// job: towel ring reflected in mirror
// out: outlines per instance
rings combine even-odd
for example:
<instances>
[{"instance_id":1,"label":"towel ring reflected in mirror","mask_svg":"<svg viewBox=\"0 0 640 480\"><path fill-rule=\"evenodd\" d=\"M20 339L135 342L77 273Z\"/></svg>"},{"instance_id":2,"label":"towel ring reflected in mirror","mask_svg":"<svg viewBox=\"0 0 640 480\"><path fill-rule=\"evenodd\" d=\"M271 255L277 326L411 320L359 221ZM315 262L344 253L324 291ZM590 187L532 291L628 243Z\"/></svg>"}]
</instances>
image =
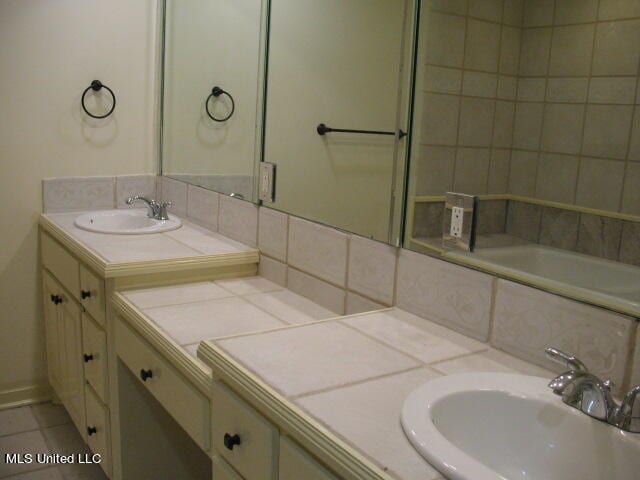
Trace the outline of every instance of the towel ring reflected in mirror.
<instances>
[{"instance_id":1,"label":"towel ring reflected in mirror","mask_svg":"<svg viewBox=\"0 0 640 480\"><path fill-rule=\"evenodd\" d=\"M208 116L213 120L217 122L224 122L230 119L234 113L235 109L235 102L231 94L218 86L214 86L210 94L207 98L205 102L205 108ZM216 118L211 112L209 108L210 99L219 97L224 94L229 98L231 102L231 108L228 114L224 117L220 118Z\"/></svg>"}]
</instances>

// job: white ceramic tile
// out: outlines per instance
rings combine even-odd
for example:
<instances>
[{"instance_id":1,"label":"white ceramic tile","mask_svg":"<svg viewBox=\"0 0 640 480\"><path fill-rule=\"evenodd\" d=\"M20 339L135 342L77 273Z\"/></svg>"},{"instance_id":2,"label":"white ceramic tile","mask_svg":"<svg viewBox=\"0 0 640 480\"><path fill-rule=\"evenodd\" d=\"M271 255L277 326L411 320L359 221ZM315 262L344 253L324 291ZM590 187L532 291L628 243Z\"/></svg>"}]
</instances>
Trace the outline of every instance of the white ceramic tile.
<instances>
[{"instance_id":1,"label":"white ceramic tile","mask_svg":"<svg viewBox=\"0 0 640 480\"><path fill-rule=\"evenodd\" d=\"M4 410L0 410L0 436L9 435L27 431L35 430L39 428L37 421L33 414L31 409L28 407L15 408Z\"/></svg>"},{"instance_id":2,"label":"white ceramic tile","mask_svg":"<svg viewBox=\"0 0 640 480\"><path fill-rule=\"evenodd\" d=\"M446 328L399 309L395 309L362 315L344 320L344 323L386 344L394 347L426 363L430 363L443 360L484 350L489 347L485 344L471 339Z\"/></svg>"},{"instance_id":3,"label":"white ceramic tile","mask_svg":"<svg viewBox=\"0 0 640 480\"><path fill-rule=\"evenodd\" d=\"M390 306L393 300L393 292L397 253L397 248L385 244L354 235L350 237L348 288Z\"/></svg>"},{"instance_id":4,"label":"white ceramic tile","mask_svg":"<svg viewBox=\"0 0 640 480\"><path fill-rule=\"evenodd\" d=\"M508 281L498 280L492 336L493 345L526 360L557 371L559 366L546 358L543 350L547 347L555 347L572 354L581 359L590 370L603 378L612 380L619 386L623 381L625 366L629 353L629 337L632 333L632 320L628 317L623 316Z\"/></svg>"},{"instance_id":5,"label":"white ceramic tile","mask_svg":"<svg viewBox=\"0 0 640 480\"><path fill-rule=\"evenodd\" d=\"M551 379L555 375L550 371L529 363L494 349L483 352L437 363L431 365L431 368L448 375L460 373L479 372L512 373L519 373L528 375L539 376Z\"/></svg>"},{"instance_id":6,"label":"white ceramic tile","mask_svg":"<svg viewBox=\"0 0 640 480\"><path fill-rule=\"evenodd\" d=\"M13 453L30 454L34 455L42 453L48 454L50 452L40 431L36 430L34 431L24 432L13 435L4 436L0 437L0 479L7 476L21 473L28 472L42 468L42 465L36 463L26 464L10 464L6 462L5 453Z\"/></svg>"},{"instance_id":7,"label":"white ceramic tile","mask_svg":"<svg viewBox=\"0 0 640 480\"><path fill-rule=\"evenodd\" d=\"M271 258L261 255L258 270L259 275L281 286L285 287L287 284L287 265Z\"/></svg>"},{"instance_id":8,"label":"white ceramic tile","mask_svg":"<svg viewBox=\"0 0 640 480\"><path fill-rule=\"evenodd\" d=\"M346 286L347 248L348 236L334 229L295 217L291 217L289 223L288 264L340 286Z\"/></svg>"},{"instance_id":9,"label":"white ceramic tile","mask_svg":"<svg viewBox=\"0 0 640 480\"><path fill-rule=\"evenodd\" d=\"M49 428L43 430L43 434L52 452L68 455L87 454L91 453L88 447L73 424L68 424ZM106 476L99 465L95 464L76 464L64 464L58 465L58 468L66 479L73 480L107 480Z\"/></svg>"},{"instance_id":10,"label":"white ceramic tile","mask_svg":"<svg viewBox=\"0 0 640 480\"><path fill-rule=\"evenodd\" d=\"M60 227L76 239L83 243L88 247L93 249L94 246L102 244L112 244L119 243L123 244L133 240L144 238L147 235L128 235L106 234L96 233L83 230L75 226L74 222L80 213L77 212L69 213L46 214L47 218ZM141 212L147 210L138 208Z\"/></svg>"},{"instance_id":11,"label":"white ceramic tile","mask_svg":"<svg viewBox=\"0 0 640 480\"><path fill-rule=\"evenodd\" d=\"M243 295L252 294L282 290L284 287L265 278L258 276L248 277L222 280L216 281L216 284L236 295Z\"/></svg>"},{"instance_id":12,"label":"white ceramic tile","mask_svg":"<svg viewBox=\"0 0 640 480\"><path fill-rule=\"evenodd\" d=\"M134 204L132 207L126 204L127 198L135 195L139 195L158 200L156 190L156 182L157 176L152 174L140 174L138 175L123 175L115 177L116 185L115 203L117 208L139 208L141 204Z\"/></svg>"},{"instance_id":13,"label":"white ceramic tile","mask_svg":"<svg viewBox=\"0 0 640 480\"><path fill-rule=\"evenodd\" d=\"M262 206L259 213L259 222L258 245L259 249L266 254L282 261L286 261L287 249L288 225L288 215Z\"/></svg>"},{"instance_id":14,"label":"white ceramic tile","mask_svg":"<svg viewBox=\"0 0 640 480\"><path fill-rule=\"evenodd\" d=\"M185 217L187 213L187 184L177 180L163 176L161 179L161 197L163 202L171 202L172 204L168 211L172 212L181 217Z\"/></svg>"},{"instance_id":15,"label":"white ceramic tile","mask_svg":"<svg viewBox=\"0 0 640 480\"><path fill-rule=\"evenodd\" d=\"M405 399L411 392L422 384L439 376L437 373L427 368L422 368L403 373L298 399L296 402L314 416L356 446L393 477L405 480L428 480L440 478L439 473L428 464L416 451L405 436L400 423L400 414Z\"/></svg>"},{"instance_id":16,"label":"white ceramic tile","mask_svg":"<svg viewBox=\"0 0 640 480\"><path fill-rule=\"evenodd\" d=\"M288 324L301 324L323 319L334 318L337 314L308 299L289 290L282 290L280 291L263 293L244 296L246 300Z\"/></svg>"},{"instance_id":17,"label":"white ceramic tile","mask_svg":"<svg viewBox=\"0 0 640 480\"><path fill-rule=\"evenodd\" d=\"M207 229L183 220L183 226L179 229L166 232L165 235L176 240L185 245L204 254L212 254L235 253L241 252L254 251L255 249L239 242L231 239L221 234Z\"/></svg>"},{"instance_id":18,"label":"white ceramic tile","mask_svg":"<svg viewBox=\"0 0 640 480\"><path fill-rule=\"evenodd\" d=\"M273 386L288 396L298 395L359 381L378 376L406 370L419 365L416 361L369 338L358 332L336 322L322 322L316 324L218 341L220 346L243 364L249 367Z\"/></svg>"},{"instance_id":19,"label":"white ceramic tile","mask_svg":"<svg viewBox=\"0 0 640 480\"><path fill-rule=\"evenodd\" d=\"M258 207L252 203L227 196L221 194L220 201L218 228L219 232L241 242L253 247L257 245L258 215Z\"/></svg>"},{"instance_id":20,"label":"white ceramic tile","mask_svg":"<svg viewBox=\"0 0 640 480\"><path fill-rule=\"evenodd\" d=\"M367 298L352 292L347 291L346 302L346 307L345 314L350 315L378 310L386 308L386 306L379 303L373 301Z\"/></svg>"},{"instance_id":21,"label":"white ceramic tile","mask_svg":"<svg viewBox=\"0 0 640 480\"><path fill-rule=\"evenodd\" d=\"M323 281L292 268L288 268L288 276L287 285L289 289L339 314L344 314L345 290L341 289Z\"/></svg>"},{"instance_id":22,"label":"white ceramic tile","mask_svg":"<svg viewBox=\"0 0 640 480\"><path fill-rule=\"evenodd\" d=\"M42 183L43 193L43 212L50 213L72 211L83 211L115 208L115 177L63 177L59 178L44 179Z\"/></svg>"},{"instance_id":23,"label":"white ceramic tile","mask_svg":"<svg viewBox=\"0 0 640 480\"><path fill-rule=\"evenodd\" d=\"M413 252L401 249L399 259L397 289L397 305L417 315L441 324L477 339L484 341L488 338L493 278L489 275Z\"/></svg>"},{"instance_id":24,"label":"white ceramic tile","mask_svg":"<svg viewBox=\"0 0 640 480\"><path fill-rule=\"evenodd\" d=\"M109 244L103 244L91 246L95 251L106 260L110 262L130 262L137 261L154 260L166 258L199 256L202 253L193 249L165 235L153 236L146 235L147 238L141 238L131 239L125 243L120 242Z\"/></svg>"},{"instance_id":25,"label":"white ceramic tile","mask_svg":"<svg viewBox=\"0 0 640 480\"><path fill-rule=\"evenodd\" d=\"M50 402L32 405L31 408L32 412L41 428L51 427L52 426L63 425L71 422L71 419L65 409L61 404L54 404Z\"/></svg>"},{"instance_id":26,"label":"white ceramic tile","mask_svg":"<svg viewBox=\"0 0 640 480\"><path fill-rule=\"evenodd\" d=\"M174 285L141 289L122 292L125 297L140 309L144 309L162 306L183 304L216 299L234 296L234 294L211 282L199 282L179 285Z\"/></svg>"},{"instance_id":27,"label":"white ceramic tile","mask_svg":"<svg viewBox=\"0 0 640 480\"><path fill-rule=\"evenodd\" d=\"M212 230L218 230L219 194L213 191L202 188L192 185L188 185L187 194L187 216L197 222Z\"/></svg>"},{"instance_id":28,"label":"white ceramic tile","mask_svg":"<svg viewBox=\"0 0 640 480\"><path fill-rule=\"evenodd\" d=\"M187 304L146 309L144 313L180 345L186 345L208 339L237 334L281 327L285 324L241 298L235 297Z\"/></svg>"}]
</instances>

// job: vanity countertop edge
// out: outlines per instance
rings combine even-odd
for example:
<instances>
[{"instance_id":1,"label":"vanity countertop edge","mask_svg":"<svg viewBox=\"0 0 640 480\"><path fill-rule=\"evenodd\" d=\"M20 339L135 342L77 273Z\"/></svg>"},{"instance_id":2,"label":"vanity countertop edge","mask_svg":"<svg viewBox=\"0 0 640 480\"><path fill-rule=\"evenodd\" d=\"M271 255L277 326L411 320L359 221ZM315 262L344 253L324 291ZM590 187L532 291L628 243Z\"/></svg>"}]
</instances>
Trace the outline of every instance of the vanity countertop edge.
<instances>
[{"instance_id":1,"label":"vanity countertop edge","mask_svg":"<svg viewBox=\"0 0 640 480\"><path fill-rule=\"evenodd\" d=\"M47 214L41 213L39 217L39 227L76 255L85 263L106 279L131 276L182 271L189 271L220 267L255 264L259 262L260 255L258 249L247 247L247 251L241 252L210 254L203 254L192 256L151 260L120 262L110 262L106 260L87 245L50 219Z\"/></svg>"}]
</instances>

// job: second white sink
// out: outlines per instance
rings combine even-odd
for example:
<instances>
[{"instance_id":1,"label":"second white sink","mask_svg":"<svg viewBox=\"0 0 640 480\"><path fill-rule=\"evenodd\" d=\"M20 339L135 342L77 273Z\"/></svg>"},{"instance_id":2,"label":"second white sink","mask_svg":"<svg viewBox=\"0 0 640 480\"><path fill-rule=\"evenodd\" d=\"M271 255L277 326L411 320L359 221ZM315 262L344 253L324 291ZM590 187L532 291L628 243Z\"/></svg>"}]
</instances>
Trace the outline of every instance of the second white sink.
<instances>
[{"instance_id":1,"label":"second white sink","mask_svg":"<svg viewBox=\"0 0 640 480\"><path fill-rule=\"evenodd\" d=\"M121 209L119 210L108 210L92 212L83 214L77 217L74 222L77 227L92 232L112 234L146 234L159 233L176 229L181 227L182 221L173 215L169 220L158 220L148 217L146 210L133 210Z\"/></svg>"},{"instance_id":2,"label":"second white sink","mask_svg":"<svg viewBox=\"0 0 640 480\"><path fill-rule=\"evenodd\" d=\"M402 425L406 435L419 453L450 480L564 480L569 479L592 480L637 480L640 469L640 435L626 432L594 419L566 405L547 388L548 379L521 375L488 373L452 375L435 379L418 388L407 397L402 412Z\"/></svg>"}]
</instances>

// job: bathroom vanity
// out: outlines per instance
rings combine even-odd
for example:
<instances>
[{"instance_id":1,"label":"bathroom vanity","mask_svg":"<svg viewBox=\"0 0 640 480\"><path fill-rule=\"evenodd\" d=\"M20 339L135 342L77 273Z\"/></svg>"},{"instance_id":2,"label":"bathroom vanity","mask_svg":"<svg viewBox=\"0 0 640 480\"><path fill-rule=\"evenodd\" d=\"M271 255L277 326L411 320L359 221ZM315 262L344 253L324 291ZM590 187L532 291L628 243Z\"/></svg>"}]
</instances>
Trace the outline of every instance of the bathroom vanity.
<instances>
[{"instance_id":1,"label":"bathroom vanity","mask_svg":"<svg viewBox=\"0 0 640 480\"><path fill-rule=\"evenodd\" d=\"M74 226L77 213L43 214L40 218L40 240L49 380L55 393L66 408L79 431L93 451L102 455L102 467L108 475L119 478L119 456L118 443L111 440L118 437L118 416L114 317L108 300L113 292L119 288L181 282L189 280L224 278L255 274L259 256L257 250L187 222L178 231L148 235L111 235L88 232Z\"/></svg>"}]
</instances>

